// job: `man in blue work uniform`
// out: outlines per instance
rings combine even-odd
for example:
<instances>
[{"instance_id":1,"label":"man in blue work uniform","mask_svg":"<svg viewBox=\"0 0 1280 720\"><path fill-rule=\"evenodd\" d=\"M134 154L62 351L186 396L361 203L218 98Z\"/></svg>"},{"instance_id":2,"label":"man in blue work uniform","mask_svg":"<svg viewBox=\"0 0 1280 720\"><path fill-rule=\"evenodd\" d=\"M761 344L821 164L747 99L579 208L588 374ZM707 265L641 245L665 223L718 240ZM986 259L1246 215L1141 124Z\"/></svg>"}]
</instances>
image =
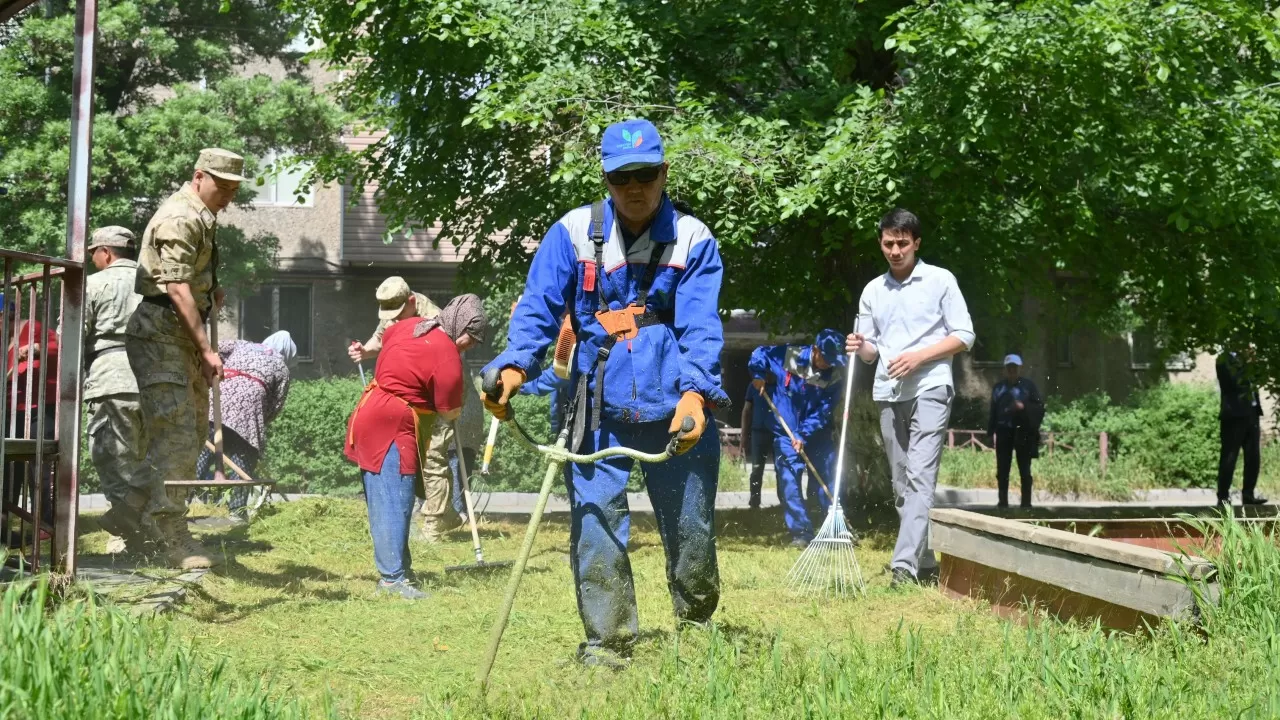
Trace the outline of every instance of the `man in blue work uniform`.
<instances>
[{"instance_id":1,"label":"man in blue work uniform","mask_svg":"<svg viewBox=\"0 0 1280 720\"><path fill-rule=\"evenodd\" d=\"M831 505L829 493L835 462L835 443L832 436L832 418L843 378L845 358L841 350L841 333L827 328L820 332L812 345L780 345L759 347L753 352L748 365L756 392L766 388L765 379L770 374L778 379L769 395L781 418L796 437L792 441L780 423L775 424L774 451L779 495L784 508L784 520L795 547L805 547L815 534L801 491L800 477L806 468L800 453L802 449L822 475L821 482L810 473L809 496L824 511Z\"/></svg>"},{"instance_id":2,"label":"man in blue work uniform","mask_svg":"<svg viewBox=\"0 0 1280 720\"><path fill-rule=\"evenodd\" d=\"M1009 354L1004 358L1005 377L993 388L989 414L988 433L995 445L997 462L998 508L1007 508L1011 467L1015 452L1021 483L1021 508L1032 507L1032 459L1038 456L1040 426L1044 413L1044 404L1036 386L1029 378L1021 377L1020 372L1023 361L1018 354Z\"/></svg>"},{"instance_id":3,"label":"man in blue work uniform","mask_svg":"<svg viewBox=\"0 0 1280 720\"><path fill-rule=\"evenodd\" d=\"M572 387L573 411L567 415L582 454L617 445L660 453L686 417L693 419L693 431L682 436L675 458L644 468L648 490L667 557L667 578L678 623L708 623L719 601L719 581L712 520L721 450L708 407L731 405L721 386L719 358L723 346L722 327L717 313L722 267L716 242L703 222L677 210L664 191L668 170L659 133L647 120L630 120L607 127L602 140L602 162L609 198L567 213L547 232L532 262L524 292L511 321L507 349L485 368L486 374L499 370L501 397L484 399L491 414L505 419L508 399L539 366L548 345L556 339L562 315L570 310L578 342ZM616 456L590 465L571 465L565 475L572 511L571 552L579 609L587 638L578 651L585 664L616 666L626 661L639 631L634 588L627 550L630 522L625 488L633 460Z\"/></svg>"},{"instance_id":4,"label":"man in blue work uniform","mask_svg":"<svg viewBox=\"0 0 1280 720\"><path fill-rule=\"evenodd\" d=\"M753 385L748 385L742 407L741 420L741 447L751 467L749 478L749 508L756 509L760 508L763 479L766 458L770 454L774 438L774 426L776 422L772 412L760 396L760 391ZM765 391L772 394L774 378L767 377Z\"/></svg>"}]
</instances>

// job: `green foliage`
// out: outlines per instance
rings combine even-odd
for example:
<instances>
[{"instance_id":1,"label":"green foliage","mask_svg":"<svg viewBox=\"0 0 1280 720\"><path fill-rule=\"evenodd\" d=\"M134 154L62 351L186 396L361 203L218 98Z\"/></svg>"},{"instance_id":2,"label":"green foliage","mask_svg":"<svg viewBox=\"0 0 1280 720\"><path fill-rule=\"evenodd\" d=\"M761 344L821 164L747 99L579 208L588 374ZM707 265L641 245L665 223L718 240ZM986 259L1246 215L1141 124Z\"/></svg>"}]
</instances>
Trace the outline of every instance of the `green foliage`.
<instances>
[{"instance_id":1,"label":"green foliage","mask_svg":"<svg viewBox=\"0 0 1280 720\"><path fill-rule=\"evenodd\" d=\"M99 3L99 32L96 50L91 206L92 225L122 224L140 233L158 204L190 177L199 149L217 145L246 155L254 175L266 171L255 161L271 150L318 153L336 149L343 116L300 73L299 57L286 49L298 32L297 22L266 1L228 3L224 14L216 0L115 0ZM0 201L0 236L7 238L6 247L59 255L64 243L72 91L74 3L54 1L25 12L15 35L0 47L0 182L9 192ZM219 279L229 287L252 284L273 270L278 239L264 235L250 237L225 226L218 232L224 265ZM244 63L279 60L290 74L279 81L264 75L243 78L235 74ZM252 191L246 182L237 200L248 201Z\"/></svg>"},{"instance_id":2,"label":"green foliage","mask_svg":"<svg viewBox=\"0 0 1280 720\"><path fill-rule=\"evenodd\" d=\"M1134 393L1126 405L1112 405L1104 393L1091 394L1058 408L1051 399L1042 430L1064 434L1065 441L1096 456L1099 432L1108 432L1113 458L1130 460L1152 474L1156 487L1212 487L1215 480L1218 451L1218 395L1211 387L1188 384L1160 383Z\"/></svg>"},{"instance_id":3,"label":"green foliage","mask_svg":"<svg viewBox=\"0 0 1280 720\"><path fill-rule=\"evenodd\" d=\"M601 127L640 114L660 123L672 166L670 190L711 223L727 267L721 306L755 309L767 322L802 330L840 323L865 282L884 268L875 245L874 220L895 202L918 210L926 227L923 255L955 269L974 307L997 312L1033 292L1077 324L1114 328L1129 307L1167 353L1245 343L1280 345L1280 227L1280 136L1270 131L1280 120L1280 21L1272 7L1254 0L1136 3L1119 0L1038 0L1022 3L795 0L437 0L409 4L384 0L289 0L333 61L349 73L335 90L366 123L391 133L364 153L321 158L324 177L378 181L392 224L442 222L444 241L455 243L504 231L521 240L536 239L563 212L602 194L597 153ZM521 284L530 251L518 242L480 242L469 252L468 278L483 293ZM1263 375L1280 379L1280 355L1272 354Z\"/></svg>"},{"instance_id":4,"label":"green foliage","mask_svg":"<svg viewBox=\"0 0 1280 720\"><path fill-rule=\"evenodd\" d=\"M9 583L0 596L0 642L6 650L0 656L0 717L39 718L50 720L100 720L149 717L265 719L316 717L305 712L296 699L277 700L263 681L247 679L228 669L222 661L210 664L199 659L186 644L172 637L162 626L83 600L54 601L44 581Z\"/></svg>"},{"instance_id":5,"label":"green foliage","mask_svg":"<svg viewBox=\"0 0 1280 720\"><path fill-rule=\"evenodd\" d=\"M362 388L358 376L334 376L326 379L295 381L291 385L284 409L268 428L267 448L259 464L261 474L278 482L278 488L304 492L346 495L353 495L363 491L359 468L345 458L343 450L346 438L347 420L359 400Z\"/></svg>"}]
</instances>

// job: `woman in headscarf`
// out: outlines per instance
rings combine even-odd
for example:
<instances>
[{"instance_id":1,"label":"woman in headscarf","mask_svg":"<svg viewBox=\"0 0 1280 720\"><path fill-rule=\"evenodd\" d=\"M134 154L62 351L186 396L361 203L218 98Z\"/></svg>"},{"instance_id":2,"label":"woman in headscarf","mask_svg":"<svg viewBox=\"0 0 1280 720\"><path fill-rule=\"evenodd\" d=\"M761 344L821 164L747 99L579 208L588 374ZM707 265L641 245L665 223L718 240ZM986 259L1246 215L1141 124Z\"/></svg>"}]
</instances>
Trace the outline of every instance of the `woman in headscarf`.
<instances>
[{"instance_id":1,"label":"woman in headscarf","mask_svg":"<svg viewBox=\"0 0 1280 720\"><path fill-rule=\"evenodd\" d=\"M420 490L428 442L435 424L454 421L460 414L463 400L463 372L457 345L441 326L456 328L459 317L439 317L423 321L407 308L385 329L372 383L367 386L349 421L345 455L362 469L375 564L380 575L377 592L416 601L428 596L410 583L411 561L408 539L415 494L423 494Z\"/></svg>"},{"instance_id":2,"label":"woman in headscarf","mask_svg":"<svg viewBox=\"0 0 1280 720\"><path fill-rule=\"evenodd\" d=\"M421 520L421 539L427 542L438 542L443 531L453 525L448 516L451 495L454 518L466 522L460 471L453 430L449 423L437 422L433 431L425 455L423 478L425 496L420 508ZM488 323L481 299L472 293L454 297L441 311L437 317L421 321L414 332L422 334L438 326L453 340L460 356L471 348L484 343L488 330ZM464 450L471 450L461 459L468 462L468 471L474 466L474 453L481 443L483 434L483 411L477 399L467 399L473 392L463 392L464 404L457 426ZM464 384L471 382L464 364Z\"/></svg>"},{"instance_id":3,"label":"woman in headscarf","mask_svg":"<svg viewBox=\"0 0 1280 720\"><path fill-rule=\"evenodd\" d=\"M288 331L280 331L269 336L261 343L238 340L220 342L218 350L224 364L224 378L221 382L221 400L224 456L251 476L255 475L259 460L266 447L266 426L283 410L290 384L290 368L295 362L297 349ZM199 458L198 477L207 480L213 479L215 465L212 452L206 447ZM234 515L242 515L248 496L248 487L236 487L231 491L229 506ZM229 466L225 468L226 477L235 479L239 477ZM213 408L210 404L210 442L213 438Z\"/></svg>"}]
</instances>

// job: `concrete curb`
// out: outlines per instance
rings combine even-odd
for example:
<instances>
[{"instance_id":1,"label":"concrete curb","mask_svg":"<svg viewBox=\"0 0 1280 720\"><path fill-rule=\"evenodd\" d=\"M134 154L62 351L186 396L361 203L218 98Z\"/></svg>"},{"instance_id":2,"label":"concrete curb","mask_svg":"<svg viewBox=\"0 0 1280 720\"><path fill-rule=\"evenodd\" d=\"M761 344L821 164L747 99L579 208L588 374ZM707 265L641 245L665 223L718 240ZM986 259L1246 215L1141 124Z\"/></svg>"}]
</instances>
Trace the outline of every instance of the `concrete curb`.
<instances>
[{"instance_id":1,"label":"concrete curb","mask_svg":"<svg viewBox=\"0 0 1280 720\"><path fill-rule=\"evenodd\" d=\"M1115 501L1076 496L1063 496L1033 491L1033 504L1039 507L1210 506L1216 502L1216 491L1208 489L1155 489L1137 492L1129 501ZM480 513L497 515L530 513L537 499L537 493L495 492L475 495L477 509ZM935 490L935 508L996 506L999 492L991 488L969 489L941 486ZM716 509L746 509L749 505L749 493L744 491L717 493ZM83 512L104 512L109 506L102 494L81 495L79 508ZM627 493L630 511L638 513L653 513L647 493ZM569 505L566 496L553 494L548 502L546 513L568 513ZM766 508L779 506L776 494L771 488L762 493L762 506ZM286 494L286 501L323 496L308 494ZM1013 487L1011 494L1013 504L1018 502L1018 491Z\"/></svg>"}]
</instances>

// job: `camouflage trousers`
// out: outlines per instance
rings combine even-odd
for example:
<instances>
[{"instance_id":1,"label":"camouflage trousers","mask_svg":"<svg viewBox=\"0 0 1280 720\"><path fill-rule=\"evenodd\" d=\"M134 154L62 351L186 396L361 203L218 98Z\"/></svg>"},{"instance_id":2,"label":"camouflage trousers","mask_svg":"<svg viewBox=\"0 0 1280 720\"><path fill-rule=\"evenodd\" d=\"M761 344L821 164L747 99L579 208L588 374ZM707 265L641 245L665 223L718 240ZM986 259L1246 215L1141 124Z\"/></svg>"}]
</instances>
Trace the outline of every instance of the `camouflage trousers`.
<instances>
[{"instance_id":1,"label":"camouflage trousers","mask_svg":"<svg viewBox=\"0 0 1280 720\"><path fill-rule=\"evenodd\" d=\"M144 442L146 447L145 466L149 475L149 500L145 509L152 514L186 514L186 488L164 489L165 480L196 479L198 460L208 428L209 387L200 371L199 357L194 349L171 343L130 335L126 342L127 356L138 382Z\"/></svg>"},{"instance_id":2,"label":"camouflage trousers","mask_svg":"<svg viewBox=\"0 0 1280 720\"><path fill-rule=\"evenodd\" d=\"M448 512L452 479L448 456L453 443L454 434L450 423L437 418L431 433L427 438L419 438L420 444L425 440L420 471L424 492L424 497L420 509L424 522L442 524Z\"/></svg>"},{"instance_id":3,"label":"camouflage trousers","mask_svg":"<svg viewBox=\"0 0 1280 720\"><path fill-rule=\"evenodd\" d=\"M121 393L88 400L86 404L89 418L86 430L89 437L90 456L99 477L103 493L112 505L124 504L142 508L152 495L152 474L146 471L141 409L139 395L131 393Z\"/></svg>"}]
</instances>

